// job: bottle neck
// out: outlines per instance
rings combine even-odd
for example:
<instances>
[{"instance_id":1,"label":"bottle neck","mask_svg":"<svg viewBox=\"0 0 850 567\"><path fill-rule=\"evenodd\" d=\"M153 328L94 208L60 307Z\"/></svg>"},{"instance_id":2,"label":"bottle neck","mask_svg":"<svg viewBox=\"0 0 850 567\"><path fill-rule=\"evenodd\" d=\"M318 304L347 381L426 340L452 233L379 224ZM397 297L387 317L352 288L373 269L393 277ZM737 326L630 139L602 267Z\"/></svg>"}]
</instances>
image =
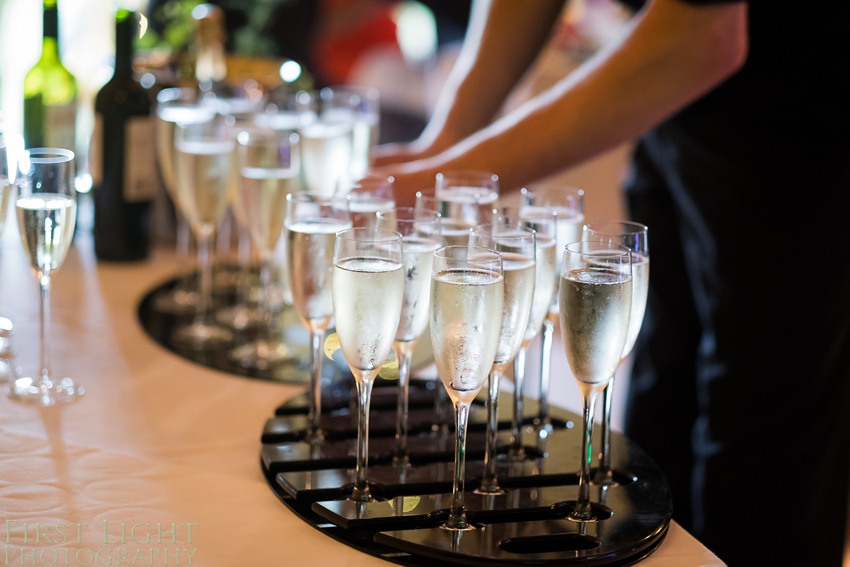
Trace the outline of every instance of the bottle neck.
<instances>
[{"instance_id":1,"label":"bottle neck","mask_svg":"<svg viewBox=\"0 0 850 567\"><path fill-rule=\"evenodd\" d=\"M117 77L128 77L132 76L132 64L134 36L138 33L137 26L137 16L135 12L122 9L116 15L116 39L115 68L114 75Z\"/></svg>"},{"instance_id":2,"label":"bottle neck","mask_svg":"<svg viewBox=\"0 0 850 567\"><path fill-rule=\"evenodd\" d=\"M58 10L55 2L45 1L43 7L43 31L42 60L59 60L58 23Z\"/></svg>"}]
</instances>

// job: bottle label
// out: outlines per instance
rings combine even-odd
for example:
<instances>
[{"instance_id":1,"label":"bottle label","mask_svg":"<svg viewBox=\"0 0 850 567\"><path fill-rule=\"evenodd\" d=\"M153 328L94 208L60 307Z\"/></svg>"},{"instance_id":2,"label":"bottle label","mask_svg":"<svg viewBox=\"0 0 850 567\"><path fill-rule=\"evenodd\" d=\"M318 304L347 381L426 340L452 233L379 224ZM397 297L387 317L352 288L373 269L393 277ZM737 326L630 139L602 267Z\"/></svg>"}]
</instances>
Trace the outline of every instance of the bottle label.
<instances>
[{"instance_id":1,"label":"bottle label","mask_svg":"<svg viewBox=\"0 0 850 567\"><path fill-rule=\"evenodd\" d=\"M156 196L158 189L154 149L154 122L152 117L132 117L126 121L125 142L124 201L129 202L140 202L153 200Z\"/></svg>"},{"instance_id":2,"label":"bottle label","mask_svg":"<svg viewBox=\"0 0 850 567\"><path fill-rule=\"evenodd\" d=\"M94 131L91 139L89 151L89 170L92 177L92 181L93 187L100 187L102 183L103 179L103 117L101 113L96 113Z\"/></svg>"},{"instance_id":3,"label":"bottle label","mask_svg":"<svg viewBox=\"0 0 850 567\"><path fill-rule=\"evenodd\" d=\"M76 101L67 104L55 106L44 105L45 119L45 146L50 147L61 148L75 151L75 128L77 108Z\"/></svg>"}]
</instances>

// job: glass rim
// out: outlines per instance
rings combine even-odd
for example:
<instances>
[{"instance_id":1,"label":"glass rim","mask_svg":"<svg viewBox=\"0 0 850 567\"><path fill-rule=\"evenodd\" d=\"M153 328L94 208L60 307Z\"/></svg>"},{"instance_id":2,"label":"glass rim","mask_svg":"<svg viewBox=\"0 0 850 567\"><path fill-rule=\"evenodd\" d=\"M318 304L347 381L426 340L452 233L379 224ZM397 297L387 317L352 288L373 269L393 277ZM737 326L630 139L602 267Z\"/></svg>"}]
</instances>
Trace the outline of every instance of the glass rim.
<instances>
[{"instance_id":1,"label":"glass rim","mask_svg":"<svg viewBox=\"0 0 850 567\"><path fill-rule=\"evenodd\" d=\"M55 164L71 162L75 157L74 151L61 148L47 147L43 148L32 148L25 151L26 158L30 163L37 164ZM34 157L34 155L52 155L55 157Z\"/></svg>"},{"instance_id":2,"label":"glass rim","mask_svg":"<svg viewBox=\"0 0 850 567\"><path fill-rule=\"evenodd\" d=\"M161 90L156 96L156 100L157 104L162 104L176 101L183 100L182 95L190 95L197 99L197 93L192 89L184 87L171 87Z\"/></svg>"},{"instance_id":3,"label":"glass rim","mask_svg":"<svg viewBox=\"0 0 850 567\"><path fill-rule=\"evenodd\" d=\"M501 223L483 223L471 228L471 232L475 234L501 240L513 240L528 239L530 236L536 238L537 231L533 228L520 226L507 226ZM526 233L524 234L506 234L487 232L480 230L495 227L504 227L508 233L516 231Z\"/></svg>"},{"instance_id":4,"label":"glass rim","mask_svg":"<svg viewBox=\"0 0 850 567\"><path fill-rule=\"evenodd\" d=\"M341 240L355 242L376 242L383 243L402 242L403 237L399 232L381 228L361 227L352 227L340 231L336 233L336 239ZM358 238L359 235L367 236L372 234L373 238Z\"/></svg>"},{"instance_id":5,"label":"glass rim","mask_svg":"<svg viewBox=\"0 0 850 567\"><path fill-rule=\"evenodd\" d=\"M561 190L569 190L580 196L584 197L585 193L583 189L573 185L566 184L562 185L545 187L541 186L539 189L535 189L527 187L522 187L520 190L520 196L529 195L542 194L550 191ZM542 207L546 205L538 205ZM521 204L520 208L522 208Z\"/></svg>"},{"instance_id":6,"label":"glass rim","mask_svg":"<svg viewBox=\"0 0 850 567\"><path fill-rule=\"evenodd\" d=\"M630 235L644 233L648 234L648 226L635 221L615 220L607 220L605 221L596 221L585 223L583 227L583 231L590 231L596 234L615 237L617 236ZM637 229L635 230L623 232L611 232L592 228L594 225L607 225L611 226L618 225L624 227L631 227Z\"/></svg>"},{"instance_id":7,"label":"glass rim","mask_svg":"<svg viewBox=\"0 0 850 567\"><path fill-rule=\"evenodd\" d=\"M564 246L564 250L572 254L583 255L597 255L601 252L610 252L609 256L616 257L620 257L624 256L628 257L630 262L633 251L626 247L621 245L602 241L578 241L569 243ZM597 249L587 251L583 250L585 247Z\"/></svg>"},{"instance_id":8,"label":"glass rim","mask_svg":"<svg viewBox=\"0 0 850 567\"><path fill-rule=\"evenodd\" d=\"M435 179L438 182L447 178L452 179L456 178L465 179L477 179L490 181L498 184L499 180L499 176L494 173L482 170L470 169L449 169L451 170L440 171L436 174Z\"/></svg>"},{"instance_id":9,"label":"glass rim","mask_svg":"<svg viewBox=\"0 0 850 567\"><path fill-rule=\"evenodd\" d=\"M451 245L438 248L434 253L438 257L449 260L461 260L463 259L453 257L447 254L449 253L463 249L469 251L476 251L483 256L489 255L494 257L490 260L476 256L473 260L485 262L498 260L501 265L502 254L495 250L484 247L464 245ZM463 260L472 260L470 257Z\"/></svg>"}]
</instances>

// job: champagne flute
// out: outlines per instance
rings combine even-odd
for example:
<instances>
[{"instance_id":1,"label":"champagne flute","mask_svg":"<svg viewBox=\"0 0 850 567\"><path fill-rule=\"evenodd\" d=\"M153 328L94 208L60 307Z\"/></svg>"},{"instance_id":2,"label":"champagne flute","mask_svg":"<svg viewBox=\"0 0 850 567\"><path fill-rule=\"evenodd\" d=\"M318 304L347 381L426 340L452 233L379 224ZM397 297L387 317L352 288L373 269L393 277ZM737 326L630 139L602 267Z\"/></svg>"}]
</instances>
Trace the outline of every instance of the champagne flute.
<instances>
[{"instance_id":1,"label":"champagne flute","mask_svg":"<svg viewBox=\"0 0 850 567\"><path fill-rule=\"evenodd\" d=\"M433 190L429 191L417 191L414 210L418 213L422 211L437 211L441 218L440 223L440 241L443 246L467 246L469 243L469 237L471 230L479 223L469 224L461 218L455 218L448 216L450 211L434 196ZM476 211L475 217L477 220L478 216Z\"/></svg>"},{"instance_id":2,"label":"champagne flute","mask_svg":"<svg viewBox=\"0 0 850 567\"><path fill-rule=\"evenodd\" d=\"M498 406L499 382L519 350L530 318L535 282L535 234L533 230L496 224L486 224L473 230L470 240L471 245L496 250L501 254L504 285L504 297L500 323L499 340L489 377L488 400L488 417L485 459L485 472L480 485L476 492L484 494L502 494L496 471L496 458L498 427Z\"/></svg>"},{"instance_id":3,"label":"champagne flute","mask_svg":"<svg viewBox=\"0 0 850 567\"><path fill-rule=\"evenodd\" d=\"M372 500L366 477L368 458L369 409L372 386L377 375L391 349L401 314L405 283L401 235L397 232L372 228L353 228L336 233L332 289L334 317L341 350L355 379L358 396L359 413L355 481L350 500L365 502Z\"/></svg>"},{"instance_id":4,"label":"champagne flute","mask_svg":"<svg viewBox=\"0 0 850 567\"><path fill-rule=\"evenodd\" d=\"M634 346L644 318L648 294L649 262L648 228L640 223L625 221L602 221L585 224L583 234L583 241L603 242L620 245L630 250L632 254L632 301L627 338L620 363L628 357ZM612 374L604 393L600 463L595 481L597 484L608 485L614 484L610 450L611 430L610 426L614 376Z\"/></svg>"},{"instance_id":5,"label":"champagne flute","mask_svg":"<svg viewBox=\"0 0 850 567\"><path fill-rule=\"evenodd\" d=\"M590 501L590 466L592 454L593 414L597 395L604 389L619 363L628 336L632 297L631 255L629 250L621 246L599 242L575 242L566 246L561 271L560 292L560 321L563 344L569 365L581 391L583 402L583 433L578 498L567 519L583 522L597 521Z\"/></svg>"},{"instance_id":6,"label":"champagne flute","mask_svg":"<svg viewBox=\"0 0 850 567\"><path fill-rule=\"evenodd\" d=\"M332 293L333 256L336 233L352 227L346 201L327 199L304 193L295 193L287 196L286 218L284 224L286 236L288 273L294 308L310 334L311 352L311 383L308 420L311 426L311 439L321 439L322 351L322 341L325 331L334 315Z\"/></svg>"},{"instance_id":7,"label":"champagne flute","mask_svg":"<svg viewBox=\"0 0 850 567\"><path fill-rule=\"evenodd\" d=\"M501 255L493 250L466 246L448 246L435 252L431 291L431 337L435 360L441 380L454 405L456 416L455 462L452 500L449 517L444 527L449 530L462 531L474 529L466 519L463 503L467 425L470 405L483 386L498 347L504 292Z\"/></svg>"},{"instance_id":8,"label":"champagne flute","mask_svg":"<svg viewBox=\"0 0 850 567\"><path fill-rule=\"evenodd\" d=\"M561 272L564 247L568 244L580 240L584 217L584 191L573 187L552 186L533 190L521 189L520 217L527 221L555 216L556 259L558 263L556 274ZM554 326L558 318L559 292L556 284L547 317L543 324L543 339L541 343L541 358L538 417L536 421L539 427L538 434L546 437L552 430L550 421L548 400L551 363L551 354Z\"/></svg>"},{"instance_id":9,"label":"champagne flute","mask_svg":"<svg viewBox=\"0 0 850 567\"><path fill-rule=\"evenodd\" d=\"M180 209L189 222L198 242L198 261L201 273L198 310L193 323L177 329L171 339L177 345L195 350L211 350L225 346L233 340L232 332L214 323L210 308L212 293L212 245L215 229L226 209L227 201L226 197L231 165L231 154L234 149L232 133L226 128L223 117L212 115L208 121L189 124L176 123L174 128L175 162L175 183Z\"/></svg>"},{"instance_id":10,"label":"champagne flute","mask_svg":"<svg viewBox=\"0 0 850 567\"><path fill-rule=\"evenodd\" d=\"M296 101L301 118L302 154L304 176L308 192L327 198L333 197L339 180L351 178L352 157L354 138L355 116L344 97L335 96L333 89L326 88L311 93L301 92L296 95Z\"/></svg>"},{"instance_id":11,"label":"champagne flute","mask_svg":"<svg viewBox=\"0 0 850 567\"><path fill-rule=\"evenodd\" d=\"M14 381L8 390L9 396L12 400L23 403L44 406L75 401L85 392L69 378L56 379L51 376L49 311L50 305L49 295L52 276L63 264L73 238L76 216L76 195L74 187L74 152L57 148L38 148L25 151L19 161L15 180L18 190L16 204L18 229L33 272L40 285L41 292L40 313L40 376L20 378Z\"/></svg>"},{"instance_id":12,"label":"champagne flute","mask_svg":"<svg viewBox=\"0 0 850 567\"><path fill-rule=\"evenodd\" d=\"M394 230L389 226L385 226L392 221L390 217L395 209L395 198L393 189L394 177L367 176L357 181L346 179L339 180L336 195L348 199L352 222L355 228L366 227L374 228L378 222L376 214L384 213L384 227Z\"/></svg>"},{"instance_id":13,"label":"champagne flute","mask_svg":"<svg viewBox=\"0 0 850 567\"><path fill-rule=\"evenodd\" d=\"M434 195L440 204L438 210L443 217L462 220L473 227L482 224L491 222L492 209L497 206L499 194L498 176L492 173L474 170L453 170L437 173Z\"/></svg>"},{"instance_id":14,"label":"champagne flute","mask_svg":"<svg viewBox=\"0 0 850 567\"><path fill-rule=\"evenodd\" d=\"M404 271L404 293L400 319L392 347L399 365L396 431L396 453L393 458L396 464L407 463L409 381L413 351L427 326L430 302L430 289L434 252L439 248L440 220L436 211L422 211L418 213L412 208L400 208L389 211L377 213L379 228L394 230L402 234Z\"/></svg>"},{"instance_id":15,"label":"champagne flute","mask_svg":"<svg viewBox=\"0 0 850 567\"><path fill-rule=\"evenodd\" d=\"M336 107L343 112L347 110L353 114L353 134L352 155L350 167L350 175L352 179L359 179L365 176L371 163L370 154L373 147L378 143L380 118L380 94L376 88L356 85L335 85L321 92L331 91L336 102Z\"/></svg>"},{"instance_id":16,"label":"champagne flute","mask_svg":"<svg viewBox=\"0 0 850 567\"><path fill-rule=\"evenodd\" d=\"M212 116L211 110L203 105L195 90L183 88L171 88L162 90L157 96L157 114L155 139L157 163L163 184L175 207L177 223L177 235L176 254L179 273L177 286L166 294L158 294L155 300L155 308L161 312L180 314L196 312L198 302L198 291L192 288L192 279L186 267L190 263L191 231L188 221L181 211L176 184L175 164L177 160L174 138L175 123L187 124L202 123L210 120Z\"/></svg>"},{"instance_id":17,"label":"champagne flute","mask_svg":"<svg viewBox=\"0 0 850 567\"><path fill-rule=\"evenodd\" d=\"M512 208L502 208L495 221L506 227L519 227L535 231L535 283L530 318L518 352L514 360L514 403L512 421L511 446L510 455L511 460L519 461L524 459L524 452L522 444L521 429L523 416L525 371L527 349L540 332L544 321L547 317L551 299L557 284L557 254L555 238L555 216L547 213L539 217L523 220L518 209Z\"/></svg>"},{"instance_id":18,"label":"champagne flute","mask_svg":"<svg viewBox=\"0 0 850 567\"><path fill-rule=\"evenodd\" d=\"M237 136L236 158L239 178L238 206L244 213L246 226L259 253L261 263L259 307L262 316L261 337L231 351L230 357L245 365L257 368L266 368L290 359L289 351L283 343L271 339L270 332L271 319L269 295L271 286L271 258L283 232L287 196L298 191L298 179L300 168L298 134L252 127L242 130Z\"/></svg>"}]
</instances>

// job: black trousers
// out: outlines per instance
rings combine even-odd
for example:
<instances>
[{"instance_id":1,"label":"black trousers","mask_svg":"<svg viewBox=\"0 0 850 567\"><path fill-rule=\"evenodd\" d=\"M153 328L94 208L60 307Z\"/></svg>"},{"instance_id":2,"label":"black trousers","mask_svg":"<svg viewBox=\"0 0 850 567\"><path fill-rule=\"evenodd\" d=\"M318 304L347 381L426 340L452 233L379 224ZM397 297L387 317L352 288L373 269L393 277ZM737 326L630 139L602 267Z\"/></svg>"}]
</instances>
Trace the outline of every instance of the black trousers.
<instances>
[{"instance_id":1,"label":"black trousers","mask_svg":"<svg viewBox=\"0 0 850 567\"><path fill-rule=\"evenodd\" d=\"M637 346L626 416L626 434L650 453L667 475L674 498L674 518L729 565L841 565L846 527L850 477L850 233L850 158L849 150L793 156L812 166L807 172L792 164L766 176L740 171L694 146L677 131L660 128L639 143L626 192L632 218L649 226L651 269L647 314Z\"/></svg>"}]
</instances>

